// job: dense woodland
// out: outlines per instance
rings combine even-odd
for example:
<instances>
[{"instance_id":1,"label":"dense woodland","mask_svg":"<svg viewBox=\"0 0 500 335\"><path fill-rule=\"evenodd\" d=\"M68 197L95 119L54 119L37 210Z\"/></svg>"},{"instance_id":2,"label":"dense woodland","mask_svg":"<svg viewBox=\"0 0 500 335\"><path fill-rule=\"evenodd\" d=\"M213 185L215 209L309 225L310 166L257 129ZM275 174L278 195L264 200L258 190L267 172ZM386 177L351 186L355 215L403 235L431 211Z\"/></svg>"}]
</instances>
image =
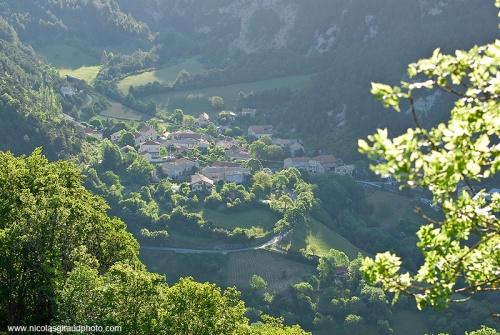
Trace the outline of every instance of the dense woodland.
<instances>
[{"instance_id":1,"label":"dense woodland","mask_svg":"<svg viewBox=\"0 0 500 335\"><path fill-rule=\"evenodd\" d=\"M260 6L247 21L250 51L231 47L241 23L232 15L221 21L216 7L228 5L222 0L205 1L199 9L195 1L170 1L175 10L154 8L168 2L116 0L47 0L27 2L0 1L0 285L0 332L10 325L56 324L121 325L127 334L304 334L308 331L321 334L333 328L355 334L370 328L378 334L392 334L395 311L416 311L413 300L404 296L391 306L394 295L367 283L360 269L363 255L350 259L341 251L333 249L321 256L309 251L280 247L282 256L310 267L313 273L285 289L270 291L264 278L255 275L246 287L226 288L227 255L183 255L183 259L206 272L201 284L188 277L175 281L147 270L138 258L139 246L178 246L172 236L191 236L231 249L258 245L263 239L254 229L221 227L195 212L205 207L220 213L239 213L262 208L277 217L273 233L289 233L282 244L293 244L294 236L313 219L336 232L369 255L389 250L403 257L405 270L416 271L423 260L416 234L423 222L416 217L401 219L396 226L384 227L373 216L374 207L367 201L367 190L355 180L381 181L368 170L368 159L357 152L357 139L389 124L397 135L413 122L407 114L387 115L369 93L370 81L400 82L408 63L428 55L438 45L446 52L492 41L498 35L496 11L490 2L449 2L439 19L421 14L428 1L402 1L396 6L390 1L317 1L305 4L295 3L301 10L284 48L270 47L284 20L273 7ZM173 191L173 182L162 177L161 170L134 151L120 152L120 146L134 144L133 136L145 123L99 118L99 113L109 107L108 97L139 112L165 120L146 123L159 131L193 128L199 133L219 136L213 123L204 128L195 125L195 119L179 110L159 115L156 103L148 96L280 77L293 74L313 74L310 86L296 93L285 87L262 91L240 92L234 111L250 105L259 109L258 122L272 124L284 136L303 138L311 153L329 151L356 165L353 176L313 175L296 169L280 170L275 166L290 154L272 145L269 138L258 139L241 136L250 120L242 118L228 132L255 157L246 164L253 174L243 185L218 183L211 192L191 192L188 183L181 183L178 193ZM33 50L45 45L70 45L100 60L100 70L92 85L83 84L78 95L62 97L58 89L68 82ZM499 328L476 304L495 304L495 297L485 294L472 305L452 305L444 311L424 310L431 332L459 334L486 326ZM116 88L119 79L197 55L206 69L197 75L182 70L173 83L132 86L125 95ZM333 48L305 56L318 32L329 30L332 20L338 24ZM195 160L203 167L225 158L224 151L211 144L206 152L192 150L177 157ZM105 137L122 129L120 143L94 139L65 119L63 112L81 120L84 125L104 132ZM410 200L434 221L444 216L418 199L427 195L424 191L401 188L395 193ZM434 104L432 113L421 115L425 127L445 119L451 102L444 97ZM104 45L132 44L135 51L125 54L100 51ZM455 19L459 15L466 22L480 22L484 29L472 29ZM380 33L369 39L365 38L374 19ZM202 32L189 22L205 22L209 32ZM92 106L85 106L87 93L94 97ZM484 329L476 334L495 334L494 329ZM219 122L227 123L227 114L219 113ZM335 271L339 266L347 269L341 276Z\"/></svg>"}]
</instances>

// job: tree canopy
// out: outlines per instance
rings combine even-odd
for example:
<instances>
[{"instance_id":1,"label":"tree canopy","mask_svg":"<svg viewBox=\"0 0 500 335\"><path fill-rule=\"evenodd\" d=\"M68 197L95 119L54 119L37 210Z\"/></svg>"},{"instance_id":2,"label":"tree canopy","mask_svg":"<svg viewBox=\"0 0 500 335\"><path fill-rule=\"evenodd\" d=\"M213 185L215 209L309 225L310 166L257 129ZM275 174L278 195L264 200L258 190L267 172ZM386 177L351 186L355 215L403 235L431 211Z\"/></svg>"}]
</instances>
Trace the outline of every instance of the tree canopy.
<instances>
[{"instance_id":1,"label":"tree canopy","mask_svg":"<svg viewBox=\"0 0 500 335\"><path fill-rule=\"evenodd\" d=\"M375 259L365 259L363 268L369 281L373 283L380 283L384 289L398 293L403 292L414 296L419 308L429 305L443 308L451 301L465 301L478 292L499 290L500 276L500 222L498 216L500 209L500 193L488 194L485 187L499 181L493 178L500 168L500 71L500 40L490 44L474 47L468 51L456 51L454 55L446 55L437 50L428 58L409 65L408 73L411 80L395 87L376 83L372 84L372 92L386 106L401 112L405 101L416 126L391 139L387 129L379 129L378 133L369 137L370 144L363 140L359 141L360 151L382 163L371 167L376 173L385 176L391 175L406 186L427 188L433 193L433 205L441 209L446 217L438 222L423 215L427 222L418 232L418 247L423 251L424 261L415 275L401 272L401 258L389 252L376 255ZM425 128L421 123L415 102L419 94L428 93L433 90L439 90L456 98L448 122ZM496 0L496 6L500 8L500 1Z\"/></svg>"}]
</instances>

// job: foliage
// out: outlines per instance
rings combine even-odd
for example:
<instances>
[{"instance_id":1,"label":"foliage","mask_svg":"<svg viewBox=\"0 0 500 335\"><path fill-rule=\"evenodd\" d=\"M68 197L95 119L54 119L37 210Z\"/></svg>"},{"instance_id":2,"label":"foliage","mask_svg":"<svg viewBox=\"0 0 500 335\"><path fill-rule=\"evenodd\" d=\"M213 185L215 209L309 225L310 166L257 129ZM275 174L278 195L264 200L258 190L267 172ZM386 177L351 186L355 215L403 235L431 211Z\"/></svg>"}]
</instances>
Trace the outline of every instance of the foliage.
<instances>
[{"instance_id":1,"label":"foliage","mask_svg":"<svg viewBox=\"0 0 500 335\"><path fill-rule=\"evenodd\" d=\"M0 322L3 328L8 323L17 325L24 324L48 324L57 311L54 299L58 287L75 265L75 259L72 255L77 249L95 260L97 271L106 272L117 262L125 261L138 267L142 267L137 258L138 243L125 230L125 225L120 220L107 218L105 211L107 206L101 198L93 195L81 186L80 173L70 162L58 161L50 164L38 149L29 157L15 158L11 153L0 153L0 206L2 213L0 220L0 252L1 294Z\"/></svg>"},{"instance_id":2,"label":"foliage","mask_svg":"<svg viewBox=\"0 0 500 335\"><path fill-rule=\"evenodd\" d=\"M260 276L256 274L253 274L250 280L250 284L251 288L257 291L257 290L264 289L267 287L267 282Z\"/></svg>"},{"instance_id":3,"label":"foliage","mask_svg":"<svg viewBox=\"0 0 500 335\"><path fill-rule=\"evenodd\" d=\"M408 71L410 78L419 78L414 82L402 82L401 86L392 87L382 84L373 84L372 91L386 106L401 111L401 100L408 100L415 123L415 128L409 129L400 136L390 140L387 129L369 137L372 145L360 140L360 152L385 161L372 168L382 176L392 175L409 188L421 187L429 189L433 195L433 203L443 211L446 217L441 221L426 219L430 222L420 228L418 247L422 250L425 261L416 274L400 273L401 259L392 253L379 254L373 259L367 259L364 264L364 270L370 282L381 283L383 288L393 292L403 292L414 296L420 309L428 305L444 308L451 301L464 301L481 291L497 291L499 282L500 252L498 245L500 241L498 214L500 207L500 194L488 195L483 184L500 169L499 148L497 144L500 133L499 110L500 98L500 86L497 79L500 60L500 41L465 51L456 51L455 55L444 55L437 49L431 57L410 65ZM416 93L424 89L438 89L455 97L455 103L448 122L426 129L420 124L415 105ZM466 186L468 191L461 191L460 186ZM495 4L500 7L500 0Z\"/></svg>"}]
</instances>

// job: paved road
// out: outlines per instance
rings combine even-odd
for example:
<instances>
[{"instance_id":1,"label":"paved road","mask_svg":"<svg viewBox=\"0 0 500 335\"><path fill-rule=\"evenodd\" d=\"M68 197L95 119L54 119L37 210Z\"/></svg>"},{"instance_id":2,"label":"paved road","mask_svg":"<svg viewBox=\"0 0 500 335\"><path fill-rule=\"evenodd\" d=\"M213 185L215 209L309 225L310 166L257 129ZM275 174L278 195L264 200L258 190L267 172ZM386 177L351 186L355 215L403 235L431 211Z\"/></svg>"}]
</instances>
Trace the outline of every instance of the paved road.
<instances>
[{"instance_id":1,"label":"paved road","mask_svg":"<svg viewBox=\"0 0 500 335\"><path fill-rule=\"evenodd\" d=\"M155 250L170 251L175 253L186 254L198 254L202 253L223 254L253 250L264 249L275 245L279 243L289 232L281 234L274 237L270 240L262 244L255 246L243 248L235 249L200 249L178 248L161 247L145 246L141 246L140 249L147 250Z\"/></svg>"}]
</instances>

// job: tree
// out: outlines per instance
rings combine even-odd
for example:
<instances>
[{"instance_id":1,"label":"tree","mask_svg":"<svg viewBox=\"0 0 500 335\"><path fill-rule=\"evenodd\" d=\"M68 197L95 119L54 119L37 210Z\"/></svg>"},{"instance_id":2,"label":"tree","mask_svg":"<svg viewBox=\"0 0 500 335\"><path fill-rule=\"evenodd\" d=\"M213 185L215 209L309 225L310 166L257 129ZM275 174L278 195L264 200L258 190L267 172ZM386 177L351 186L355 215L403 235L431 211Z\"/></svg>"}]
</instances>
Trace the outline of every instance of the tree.
<instances>
[{"instance_id":1,"label":"tree","mask_svg":"<svg viewBox=\"0 0 500 335\"><path fill-rule=\"evenodd\" d=\"M402 82L401 86L392 87L382 84L372 84L372 93L388 107L401 111L401 100L407 100L416 127L390 140L386 128L369 137L371 145L360 139L360 151L375 159L383 159L383 163L371 168L382 177L391 175L404 185L411 188L420 187L427 188L432 192L434 205L443 211L445 218L439 222L422 215L429 222L420 228L418 245L424 256L424 262L415 275L401 272L401 258L389 252L376 255L375 259L365 259L363 268L370 283L380 283L383 288L396 293L404 292L415 297L419 308L430 305L443 308L451 301L466 301L479 291L498 292L500 285L500 247L500 222L498 218L500 207L500 194L489 195L482 186L500 169L500 159L498 141L500 134L500 83L498 79L498 68L500 64L500 40L481 47L476 46L468 51L456 51L455 56L442 54L438 48L431 57L410 65L408 71L410 78L419 78L413 82ZM415 103L416 91L438 89L456 98L449 120L429 129L423 128ZM465 185L471 193L458 191L461 185ZM500 8L500 1L496 0L496 6Z\"/></svg>"},{"instance_id":2,"label":"tree","mask_svg":"<svg viewBox=\"0 0 500 335\"><path fill-rule=\"evenodd\" d=\"M131 165L126 169L126 170L132 180L136 183L143 185L147 185L152 177L154 169L154 166L143 156L138 155Z\"/></svg>"},{"instance_id":3,"label":"tree","mask_svg":"<svg viewBox=\"0 0 500 335\"><path fill-rule=\"evenodd\" d=\"M80 171L69 162L61 161L50 163L41 153L41 149L37 149L28 157L15 158L12 154L0 152L0 242L0 328L5 329L7 325L50 324L51 320L57 313L57 289L63 285L68 272L74 268L78 259L74 254L84 254L95 261L97 272L105 272L118 261L125 261L135 266L140 265L137 255L138 245L131 235L126 232L124 223L117 219L110 219L106 214L107 205L101 197L93 195L82 187Z\"/></svg>"},{"instance_id":4,"label":"tree","mask_svg":"<svg viewBox=\"0 0 500 335\"><path fill-rule=\"evenodd\" d=\"M104 139L102 143L102 167L106 170L116 171L116 170L122 163L122 156L118 146L112 143L108 139Z\"/></svg>"},{"instance_id":5,"label":"tree","mask_svg":"<svg viewBox=\"0 0 500 335\"><path fill-rule=\"evenodd\" d=\"M184 114L182 110L180 109L175 109L173 113L170 117L170 121L176 125L180 125L179 126L183 124L184 116Z\"/></svg>"},{"instance_id":6,"label":"tree","mask_svg":"<svg viewBox=\"0 0 500 335\"><path fill-rule=\"evenodd\" d=\"M321 279L333 278L335 269L338 266L349 266L349 260L346 254L342 252L335 249L330 249L327 254L320 258L319 263L317 268Z\"/></svg>"},{"instance_id":7,"label":"tree","mask_svg":"<svg viewBox=\"0 0 500 335\"><path fill-rule=\"evenodd\" d=\"M224 107L224 101L222 97L218 96L213 96L209 98L210 104L211 102L211 107L215 110L219 110Z\"/></svg>"},{"instance_id":8,"label":"tree","mask_svg":"<svg viewBox=\"0 0 500 335\"><path fill-rule=\"evenodd\" d=\"M222 294L220 289L215 284L207 283L198 283L189 278L183 278L167 292L168 309L166 311L167 315L165 319L166 323L167 334L199 334L203 335L218 334L235 334L239 333L238 331L247 320L244 315L245 309L244 303L238 299L239 293L233 288L227 288Z\"/></svg>"},{"instance_id":9,"label":"tree","mask_svg":"<svg viewBox=\"0 0 500 335\"><path fill-rule=\"evenodd\" d=\"M119 143L121 147L128 145L134 147L135 145L135 137L133 133L128 131L124 132L122 132L122 134L119 140Z\"/></svg>"},{"instance_id":10,"label":"tree","mask_svg":"<svg viewBox=\"0 0 500 335\"><path fill-rule=\"evenodd\" d=\"M250 285L253 290L257 291L261 289L265 289L266 288L268 283L260 276L256 274L253 274L250 280Z\"/></svg>"},{"instance_id":11,"label":"tree","mask_svg":"<svg viewBox=\"0 0 500 335\"><path fill-rule=\"evenodd\" d=\"M271 189L272 185L272 177L266 173L262 171L257 171L253 176L253 185L251 189L254 194L258 197L263 197Z\"/></svg>"}]
</instances>

